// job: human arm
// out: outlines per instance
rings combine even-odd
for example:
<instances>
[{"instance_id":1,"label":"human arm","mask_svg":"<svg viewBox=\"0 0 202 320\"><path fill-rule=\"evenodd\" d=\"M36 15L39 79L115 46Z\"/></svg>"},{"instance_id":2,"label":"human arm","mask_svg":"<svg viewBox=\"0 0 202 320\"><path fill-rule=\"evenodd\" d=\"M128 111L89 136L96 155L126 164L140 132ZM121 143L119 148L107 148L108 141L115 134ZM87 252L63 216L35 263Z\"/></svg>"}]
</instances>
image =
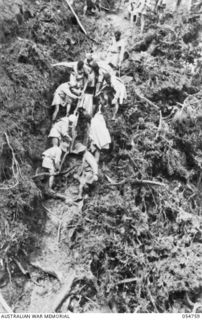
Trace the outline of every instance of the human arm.
<instances>
[{"instance_id":1,"label":"human arm","mask_svg":"<svg viewBox=\"0 0 202 320\"><path fill-rule=\"evenodd\" d=\"M52 67L59 66L63 66L68 67L72 69L74 69L77 62L57 62L59 63L51 64Z\"/></svg>"},{"instance_id":2,"label":"human arm","mask_svg":"<svg viewBox=\"0 0 202 320\"><path fill-rule=\"evenodd\" d=\"M54 112L52 116L52 121L56 121L55 120L59 111L59 105L56 105L55 108Z\"/></svg>"}]
</instances>

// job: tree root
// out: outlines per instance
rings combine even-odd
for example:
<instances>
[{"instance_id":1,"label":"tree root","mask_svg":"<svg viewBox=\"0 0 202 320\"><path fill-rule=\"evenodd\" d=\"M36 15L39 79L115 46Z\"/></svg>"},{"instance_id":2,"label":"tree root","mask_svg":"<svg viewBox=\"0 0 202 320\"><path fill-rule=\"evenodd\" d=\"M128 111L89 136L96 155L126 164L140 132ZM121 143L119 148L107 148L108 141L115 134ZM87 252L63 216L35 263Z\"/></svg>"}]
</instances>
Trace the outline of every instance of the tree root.
<instances>
[{"instance_id":1,"label":"tree root","mask_svg":"<svg viewBox=\"0 0 202 320\"><path fill-rule=\"evenodd\" d=\"M68 176L68 174L70 174L72 170L73 170L78 166L76 165L75 165L70 168L61 172L58 172L54 174L50 175L51 174L47 172L43 172L35 175L31 177L33 179L44 176L48 176L47 177L54 175L52 176L56 176L63 175Z\"/></svg>"},{"instance_id":2,"label":"tree root","mask_svg":"<svg viewBox=\"0 0 202 320\"><path fill-rule=\"evenodd\" d=\"M54 277L55 278L61 283L62 283L62 276L56 271L51 269L51 266L50 268L48 267L41 266L39 262L34 262L30 263L33 267L38 269L47 274L50 276Z\"/></svg>"},{"instance_id":3,"label":"tree root","mask_svg":"<svg viewBox=\"0 0 202 320\"><path fill-rule=\"evenodd\" d=\"M75 273L76 272L72 271L69 276L67 281L63 286L61 290L58 295L59 296L56 296L54 300L51 300L51 306L48 312L52 312L53 313L57 311L67 297L69 296L73 282L75 278Z\"/></svg>"},{"instance_id":4,"label":"tree root","mask_svg":"<svg viewBox=\"0 0 202 320\"><path fill-rule=\"evenodd\" d=\"M11 151L12 155L12 167L11 165L13 176L16 181L13 186L2 186L0 189L1 190L8 190L16 187L19 183L19 178L21 174L21 172L19 164L16 158L15 152L14 152L13 148L10 143L9 138L6 132L4 132L4 133L6 140L8 146Z\"/></svg>"},{"instance_id":5,"label":"tree root","mask_svg":"<svg viewBox=\"0 0 202 320\"><path fill-rule=\"evenodd\" d=\"M4 308L2 309L6 310L7 313L13 313L13 311L7 303L3 297L0 291L0 305Z\"/></svg>"}]
</instances>

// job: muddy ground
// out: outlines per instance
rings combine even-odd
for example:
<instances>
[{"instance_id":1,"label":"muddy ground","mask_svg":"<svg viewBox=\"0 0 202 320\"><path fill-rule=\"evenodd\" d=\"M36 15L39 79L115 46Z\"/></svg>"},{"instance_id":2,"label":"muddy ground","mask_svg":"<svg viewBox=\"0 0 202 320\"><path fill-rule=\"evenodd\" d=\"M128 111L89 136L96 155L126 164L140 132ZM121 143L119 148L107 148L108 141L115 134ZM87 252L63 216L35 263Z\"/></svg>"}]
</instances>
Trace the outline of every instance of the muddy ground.
<instances>
[{"instance_id":1,"label":"muddy ground","mask_svg":"<svg viewBox=\"0 0 202 320\"><path fill-rule=\"evenodd\" d=\"M114 13L102 11L96 16L82 17L83 1L76 1L75 9L88 33L88 38L82 33L64 1L27 0L1 1L0 8L3 13L0 22L0 71L0 137L1 141L0 174L0 205L1 209L0 226L0 251L1 255L0 274L1 293L14 312L154 312L188 312L200 309L202 280L201 265L201 167L202 163L201 120L202 81L200 61L193 72L194 58L200 58L201 22L197 14L190 16L181 12L175 15L168 11L160 23L153 18L149 21L144 34L140 35L138 26L131 29L123 9ZM106 50L111 34L119 25L128 43L126 56L121 75L127 86L128 100L120 110L116 122L111 121L111 110L106 110L105 116L112 138L111 152L101 154L99 181L91 190L87 190L84 201L78 204L73 201L78 192L78 186L72 172L66 177L58 178L56 189L67 196L69 202L48 198L44 191L43 181L34 179L36 168L41 164L41 154L48 144L47 137L50 127L50 105L55 88L69 77L69 71L63 68L51 68L52 63L65 60L72 61L84 58L86 52L92 48L99 52ZM69 156L64 167L79 166L81 159ZM117 3L111 2L110 10L117 10Z\"/></svg>"}]
</instances>

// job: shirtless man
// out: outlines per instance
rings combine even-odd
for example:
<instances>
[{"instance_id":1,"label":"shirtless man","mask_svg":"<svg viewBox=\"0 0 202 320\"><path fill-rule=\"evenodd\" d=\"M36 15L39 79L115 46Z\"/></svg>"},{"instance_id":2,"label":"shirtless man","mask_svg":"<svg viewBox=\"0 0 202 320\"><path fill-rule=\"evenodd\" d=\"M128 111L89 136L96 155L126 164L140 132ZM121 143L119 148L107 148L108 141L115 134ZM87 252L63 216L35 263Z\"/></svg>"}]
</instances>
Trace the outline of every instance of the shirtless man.
<instances>
[{"instance_id":1,"label":"shirtless man","mask_svg":"<svg viewBox=\"0 0 202 320\"><path fill-rule=\"evenodd\" d=\"M107 72L104 76L103 80L103 86L105 86L105 84L113 89L114 93L113 99L111 103L111 104L115 106L112 120L115 120L117 112L118 112L119 106L123 104L124 100L125 99L127 98L127 94L126 89L124 84L120 79L115 76L111 75L108 73Z\"/></svg>"},{"instance_id":2,"label":"shirtless man","mask_svg":"<svg viewBox=\"0 0 202 320\"><path fill-rule=\"evenodd\" d=\"M107 61L109 65L116 69L120 68L121 66L121 64L124 58L125 44L125 40L121 38L121 33L120 31L116 31L114 34L113 43L111 47L109 48L108 53Z\"/></svg>"}]
</instances>

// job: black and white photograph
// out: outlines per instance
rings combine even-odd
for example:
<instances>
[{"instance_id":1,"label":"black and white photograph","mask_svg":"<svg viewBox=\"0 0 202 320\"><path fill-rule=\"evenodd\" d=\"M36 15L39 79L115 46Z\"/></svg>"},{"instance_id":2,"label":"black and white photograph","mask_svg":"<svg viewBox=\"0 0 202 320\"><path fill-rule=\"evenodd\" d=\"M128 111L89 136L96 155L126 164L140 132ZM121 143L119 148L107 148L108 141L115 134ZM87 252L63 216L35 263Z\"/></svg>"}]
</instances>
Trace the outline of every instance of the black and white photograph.
<instances>
[{"instance_id":1,"label":"black and white photograph","mask_svg":"<svg viewBox=\"0 0 202 320\"><path fill-rule=\"evenodd\" d=\"M162 319L166 316L175 316L179 319L199 319L202 312L202 0L0 0L0 319L42 318L57 319L94 319L103 315L109 319L141 319L144 314L147 319Z\"/></svg>"}]
</instances>

